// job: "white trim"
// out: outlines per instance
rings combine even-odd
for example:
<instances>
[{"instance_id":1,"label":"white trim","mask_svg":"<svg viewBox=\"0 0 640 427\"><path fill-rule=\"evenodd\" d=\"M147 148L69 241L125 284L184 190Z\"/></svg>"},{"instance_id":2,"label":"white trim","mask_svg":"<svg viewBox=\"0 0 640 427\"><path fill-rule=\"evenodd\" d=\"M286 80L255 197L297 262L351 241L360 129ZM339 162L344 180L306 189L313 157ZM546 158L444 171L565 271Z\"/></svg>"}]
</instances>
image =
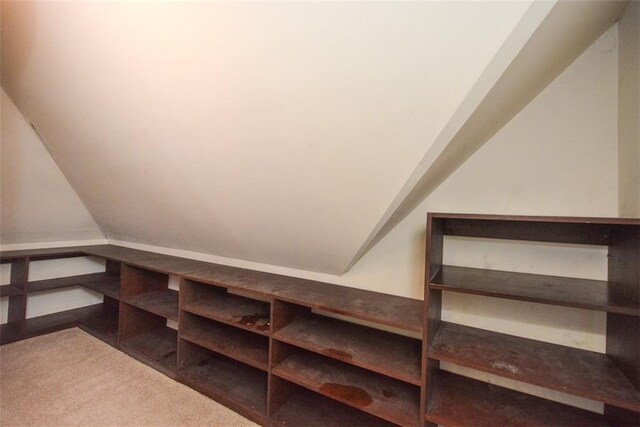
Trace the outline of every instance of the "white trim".
<instances>
[{"instance_id":1,"label":"white trim","mask_svg":"<svg viewBox=\"0 0 640 427\"><path fill-rule=\"evenodd\" d=\"M38 249L62 247L82 246L109 244L107 239L94 239L92 240L66 241L50 242L25 243L15 244L0 244L0 251L26 250L27 249Z\"/></svg>"}]
</instances>

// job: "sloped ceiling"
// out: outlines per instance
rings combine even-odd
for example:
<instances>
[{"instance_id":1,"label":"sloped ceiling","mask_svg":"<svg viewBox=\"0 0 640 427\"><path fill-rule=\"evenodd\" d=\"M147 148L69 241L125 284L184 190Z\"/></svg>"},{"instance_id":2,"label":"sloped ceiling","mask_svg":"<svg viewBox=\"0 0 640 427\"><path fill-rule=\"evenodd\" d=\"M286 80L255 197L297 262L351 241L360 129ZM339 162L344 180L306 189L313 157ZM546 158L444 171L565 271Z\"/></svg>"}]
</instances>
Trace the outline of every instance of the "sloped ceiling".
<instances>
[{"instance_id":1,"label":"sloped ceiling","mask_svg":"<svg viewBox=\"0 0 640 427\"><path fill-rule=\"evenodd\" d=\"M57 163L108 238L189 250L321 272L342 273L446 122L529 6L524 2L367 2L237 3L127 2L2 2L2 86L40 134Z\"/></svg>"}]
</instances>

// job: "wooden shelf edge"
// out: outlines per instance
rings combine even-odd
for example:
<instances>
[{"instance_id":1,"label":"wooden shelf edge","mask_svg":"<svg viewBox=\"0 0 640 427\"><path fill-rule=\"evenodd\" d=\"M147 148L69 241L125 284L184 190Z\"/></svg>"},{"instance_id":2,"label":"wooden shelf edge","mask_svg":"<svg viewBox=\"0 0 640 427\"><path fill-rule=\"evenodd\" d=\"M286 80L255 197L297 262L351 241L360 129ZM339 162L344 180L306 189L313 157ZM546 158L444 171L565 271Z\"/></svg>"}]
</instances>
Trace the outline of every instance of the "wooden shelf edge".
<instances>
[{"instance_id":1,"label":"wooden shelf edge","mask_svg":"<svg viewBox=\"0 0 640 427\"><path fill-rule=\"evenodd\" d=\"M213 352L221 354L229 358L263 371L268 373L268 363L263 364L256 361L250 358L244 357L240 354L235 353L226 350L222 348L217 347L204 342L194 337L190 336L188 332L181 331L179 337L193 344L197 345Z\"/></svg>"},{"instance_id":2,"label":"wooden shelf edge","mask_svg":"<svg viewBox=\"0 0 640 427\"><path fill-rule=\"evenodd\" d=\"M264 336L270 336L270 332L252 328L249 328L240 323L233 322L221 317L216 316L215 314L209 311L200 310L196 308L194 308L189 304L181 306L181 310L199 316L222 323L226 325L232 326L237 328L243 330L258 334Z\"/></svg>"}]
</instances>

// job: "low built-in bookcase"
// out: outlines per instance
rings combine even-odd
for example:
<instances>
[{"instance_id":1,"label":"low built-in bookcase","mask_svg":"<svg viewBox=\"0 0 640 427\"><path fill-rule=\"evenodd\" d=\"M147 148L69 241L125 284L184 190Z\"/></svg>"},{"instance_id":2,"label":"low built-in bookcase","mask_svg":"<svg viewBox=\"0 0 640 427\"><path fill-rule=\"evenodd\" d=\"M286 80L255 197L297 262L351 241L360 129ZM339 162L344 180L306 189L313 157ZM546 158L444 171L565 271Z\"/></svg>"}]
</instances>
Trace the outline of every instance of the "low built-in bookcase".
<instances>
[{"instance_id":1,"label":"low built-in bookcase","mask_svg":"<svg viewBox=\"0 0 640 427\"><path fill-rule=\"evenodd\" d=\"M10 296L10 322L2 326L2 342L6 343L57 330L78 326L149 366L203 393L261 424L336 426L415 426L420 424L420 339L377 329L385 326L417 337L421 332L421 301L272 274L258 272L108 245L75 248L4 252L1 261L13 263L11 283L1 288L3 295ZM28 265L31 260L63 258L73 256L91 256L106 259L106 272L35 282L36 289L81 285L104 294L104 303L25 320L26 300L17 298L28 293ZM170 288L170 283L179 283L179 291ZM369 325L363 326L342 319L350 319Z\"/></svg>"},{"instance_id":2,"label":"low built-in bookcase","mask_svg":"<svg viewBox=\"0 0 640 427\"><path fill-rule=\"evenodd\" d=\"M380 293L108 245L6 252L0 254L0 261L12 264L10 283L0 287L0 294L9 298L8 322L0 330L2 344L62 329L77 326L166 375L193 388L262 425L299 426L421 426L432 423L449 426L474 425L631 425L640 423L640 300L640 220L504 217L436 214L429 216L425 302ZM605 311L607 315L607 354L599 354L440 321L442 292L459 292ZM442 263L442 246L445 235L609 245L609 281L591 281L448 266ZM439 370L442 361L605 402L605 416ZM28 293L78 285L103 293L103 303L25 320ZM30 261L79 256L103 257L107 266L104 273L29 282L28 273ZM503 370L495 361L504 361L518 369L516 373Z\"/></svg>"}]
</instances>

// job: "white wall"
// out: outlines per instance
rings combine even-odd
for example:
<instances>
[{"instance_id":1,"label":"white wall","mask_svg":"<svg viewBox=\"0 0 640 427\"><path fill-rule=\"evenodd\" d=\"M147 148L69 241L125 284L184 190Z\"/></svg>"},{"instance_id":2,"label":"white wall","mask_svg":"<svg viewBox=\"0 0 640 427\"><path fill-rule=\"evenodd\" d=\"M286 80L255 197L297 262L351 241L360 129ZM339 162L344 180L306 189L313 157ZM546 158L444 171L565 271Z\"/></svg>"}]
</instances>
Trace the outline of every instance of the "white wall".
<instances>
[{"instance_id":1,"label":"white wall","mask_svg":"<svg viewBox=\"0 0 640 427\"><path fill-rule=\"evenodd\" d=\"M32 128L3 90L1 101L2 112L0 132L0 242L6 250L8 245L29 243L40 244L80 240L104 239L104 236L91 216Z\"/></svg>"},{"instance_id":2,"label":"white wall","mask_svg":"<svg viewBox=\"0 0 640 427\"><path fill-rule=\"evenodd\" d=\"M631 1L620 21L619 78L619 181L620 188L619 203L619 214L623 216L640 217L640 211L640 1Z\"/></svg>"}]
</instances>

